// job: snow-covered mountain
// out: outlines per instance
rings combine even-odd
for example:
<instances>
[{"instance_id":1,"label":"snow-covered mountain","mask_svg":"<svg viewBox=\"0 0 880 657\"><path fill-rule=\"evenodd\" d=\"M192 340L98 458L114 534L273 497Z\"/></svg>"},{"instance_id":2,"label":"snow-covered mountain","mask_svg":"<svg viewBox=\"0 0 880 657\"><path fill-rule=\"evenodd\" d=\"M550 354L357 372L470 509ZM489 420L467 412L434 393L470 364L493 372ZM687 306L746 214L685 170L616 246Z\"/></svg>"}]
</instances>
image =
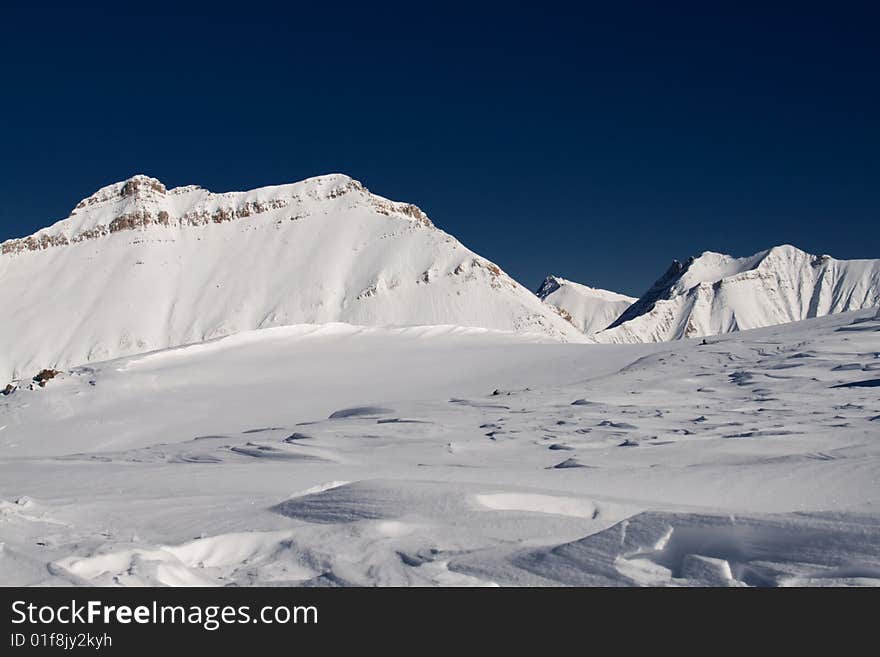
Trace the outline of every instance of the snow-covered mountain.
<instances>
[{"instance_id":1,"label":"snow-covered mountain","mask_svg":"<svg viewBox=\"0 0 880 657\"><path fill-rule=\"evenodd\" d=\"M167 189L160 181L141 175L103 188L79 203L69 217L28 237L0 243L0 379L31 376L44 367L58 368L200 341L250 329L301 323L343 322L361 325L427 325L450 324L543 334L551 339L581 341L585 339L575 328L492 263L469 250L433 224L417 206L382 199L348 176L333 174L247 192L213 193L196 186Z\"/></svg>"},{"instance_id":2,"label":"snow-covered mountain","mask_svg":"<svg viewBox=\"0 0 880 657\"><path fill-rule=\"evenodd\" d=\"M613 292L576 283L550 274L543 282L536 295L546 303L556 308L559 313L585 334L590 335L606 328L638 299Z\"/></svg>"},{"instance_id":3,"label":"snow-covered mountain","mask_svg":"<svg viewBox=\"0 0 880 657\"><path fill-rule=\"evenodd\" d=\"M826 255L815 256L788 245L781 245L742 259L708 251L683 263L675 261L666 273L637 301L606 329L593 336L599 342L653 342L712 335L767 326L871 307L880 304L880 260L838 260Z\"/></svg>"}]
</instances>

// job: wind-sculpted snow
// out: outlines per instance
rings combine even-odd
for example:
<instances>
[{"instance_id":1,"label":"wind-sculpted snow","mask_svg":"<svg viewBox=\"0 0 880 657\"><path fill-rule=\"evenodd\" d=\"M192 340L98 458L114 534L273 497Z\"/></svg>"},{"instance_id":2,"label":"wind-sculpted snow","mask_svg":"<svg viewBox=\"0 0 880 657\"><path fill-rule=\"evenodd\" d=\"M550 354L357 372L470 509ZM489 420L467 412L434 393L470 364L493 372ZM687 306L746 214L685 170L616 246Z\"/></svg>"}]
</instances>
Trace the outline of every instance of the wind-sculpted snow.
<instances>
[{"instance_id":1,"label":"wind-sculpted snow","mask_svg":"<svg viewBox=\"0 0 880 657\"><path fill-rule=\"evenodd\" d=\"M388 201L344 175L327 175L288 185L217 194L192 186L167 190L158 180L141 176L106 187L81 202L69 217L29 237L2 243L0 252L0 389L13 378L26 381L43 369L67 367L203 341L257 328L338 322L362 325L453 325L537 333L550 339L583 341L585 337L497 267L434 226L416 205Z\"/></svg>"},{"instance_id":2,"label":"wind-sculpted snow","mask_svg":"<svg viewBox=\"0 0 880 657\"><path fill-rule=\"evenodd\" d=\"M713 335L773 325L877 306L880 302L880 260L837 260L826 255L815 256L785 244L745 258L735 258L719 253L707 252L684 263L674 262L670 268L650 289L607 328L592 337L601 342L650 342Z\"/></svg>"},{"instance_id":3,"label":"wind-sculpted snow","mask_svg":"<svg viewBox=\"0 0 880 657\"><path fill-rule=\"evenodd\" d=\"M554 344L515 334L447 328L286 327L239 334L207 344L130 357L61 372L43 388L16 390L0 400L0 585L536 585L808 586L880 584L880 453L878 388L859 384L880 377L880 318L871 309L696 341L630 345Z\"/></svg>"},{"instance_id":4,"label":"wind-sculpted snow","mask_svg":"<svg viewBox=\"0 0 880 657\"><path fill-rule=\"evenodd\" d=\"M880 520L874 515L806 514L752 516L643 512L590 536L550 548L525 549L511 555L506 565L494 567L508 576L517 576L530 583L588 586L650 586L655 585L712 586L780 586L839 585L874 582L880 584ZM452 561L452 569L486 578L495 574L483 558L477 558L475 566L469 566L469 557L463 557Z\"/></svg>"}]
</instances>

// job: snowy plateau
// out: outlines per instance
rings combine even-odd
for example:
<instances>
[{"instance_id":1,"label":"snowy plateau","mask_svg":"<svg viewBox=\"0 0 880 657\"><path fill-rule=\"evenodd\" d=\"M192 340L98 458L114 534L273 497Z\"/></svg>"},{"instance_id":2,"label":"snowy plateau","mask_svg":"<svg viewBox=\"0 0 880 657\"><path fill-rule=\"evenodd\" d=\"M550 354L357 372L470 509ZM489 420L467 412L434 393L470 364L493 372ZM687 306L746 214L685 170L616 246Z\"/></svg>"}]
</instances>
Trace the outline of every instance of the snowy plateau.
<instances>
[{"instance_id":1,"label":"snowy plateau","mask_svg":"<svg viewBox=\"0 0 880 657\"><path fill-rule=\"evenodd\" d=\"M0 540L0 585L563 586L831 586L880 584L880 268L877 260L843 261L782 246L742 259L711 253L674 265L639 300L549 276L536 295L440 229L416 206L379 197L348 176L329 175L287 185L217 195L197 187L170 188L143 175L103 188L78 204L69 217L29 237L0 243Z\"/></svg>"}]
</instances>

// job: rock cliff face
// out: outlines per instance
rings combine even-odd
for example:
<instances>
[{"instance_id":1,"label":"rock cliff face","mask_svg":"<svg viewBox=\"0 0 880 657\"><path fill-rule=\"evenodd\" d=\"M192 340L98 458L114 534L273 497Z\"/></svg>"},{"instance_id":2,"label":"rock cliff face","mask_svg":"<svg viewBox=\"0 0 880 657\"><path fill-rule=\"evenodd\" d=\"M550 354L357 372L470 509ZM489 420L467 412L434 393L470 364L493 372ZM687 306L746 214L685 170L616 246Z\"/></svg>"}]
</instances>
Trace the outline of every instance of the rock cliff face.
<instances>
[{"instance_id":1,"label":"rock cliff face","mask_svg":"<svg viewBox=\"0 0 880 657\"><path fill-rule=\"evenodd\" d=\"M339 173L246 192L213 193L194 185L170 189L156 179L141 175L103 188L79 202L70 216L30 236L1 243L0 254L0 379L29 377L43 369L64 367L214 338L244 330L300 323L344 322L362 325L425 325L450 324L542 334L548 339L583 341L582 335L494 264L472 252L437 227L417 206L390 200L369 192L361 183Z\"/></svg>"},{"instance_id":2,"label":"rock cliff face","mask_svg":"<svg viewBox=\"0 0 880 657\"><path fill-rule=\"evenodd\" d=\"M880 260L838 260L826 255L815 256L788 245L781 245L745 258L737 258L713 252L706 252L683 263L674 262L667 272L608 328L592 337L601 342L651 342L712 335L796 321L836 313L867 308L880 304Z\"/></svg>"}]
</instances>

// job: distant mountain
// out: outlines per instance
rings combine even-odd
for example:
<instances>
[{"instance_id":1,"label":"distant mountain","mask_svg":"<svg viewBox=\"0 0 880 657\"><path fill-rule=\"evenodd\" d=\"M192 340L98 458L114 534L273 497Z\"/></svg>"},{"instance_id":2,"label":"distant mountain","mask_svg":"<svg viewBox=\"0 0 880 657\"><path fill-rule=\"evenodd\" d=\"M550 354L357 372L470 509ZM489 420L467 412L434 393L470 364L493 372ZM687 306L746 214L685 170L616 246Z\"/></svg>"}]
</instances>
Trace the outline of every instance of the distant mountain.
<instances>
[{"instance_id":1,"label":"distant mountain","mask_svg":"<svg viewBox=\"0 0 880 657\"><path fill-rule=\"evenodd\" d=\"M58 368L210 339L244 330L301 323L345 322L362 325L425 325L450 324L542 334L554 340L585 341L583 335L500 269L436 227L418 207L377 196L347 176L336 174L247 192L213 193L196 186L167 189L160 181L141 175L103 188L80 202L67 218L28 237L2 242L0 251L0 379L31 376L43 368Z\"/></svg>"},{"instance_id":2,"label":"distant mountain","mask_svg":"<svg viewBox=\"0 0 880 657\"><path fill-rule=\"evenodd\" d=\"M550 275L543 282L536 294L543 301L557 309L559 313L583 333L590 335L606 328L624 312L636 300L635 298L573 282L557 276Z\"/></svg>"},{"instance_id":3,"label":"distant mountain","mask_svg":"<svg viewBox=\"0 0 880 657\"><path fill-rule=\"evenodd\" d=\"M880 304L880 260L838 260L826 255L815 256L788 245L781 245L743 259L709 251L684 263L676 261L650 289L607 328L591 337L601 342L652 342L713 335L801 320L836 313L867 308Z\"/></svg>"}]
</instances>

